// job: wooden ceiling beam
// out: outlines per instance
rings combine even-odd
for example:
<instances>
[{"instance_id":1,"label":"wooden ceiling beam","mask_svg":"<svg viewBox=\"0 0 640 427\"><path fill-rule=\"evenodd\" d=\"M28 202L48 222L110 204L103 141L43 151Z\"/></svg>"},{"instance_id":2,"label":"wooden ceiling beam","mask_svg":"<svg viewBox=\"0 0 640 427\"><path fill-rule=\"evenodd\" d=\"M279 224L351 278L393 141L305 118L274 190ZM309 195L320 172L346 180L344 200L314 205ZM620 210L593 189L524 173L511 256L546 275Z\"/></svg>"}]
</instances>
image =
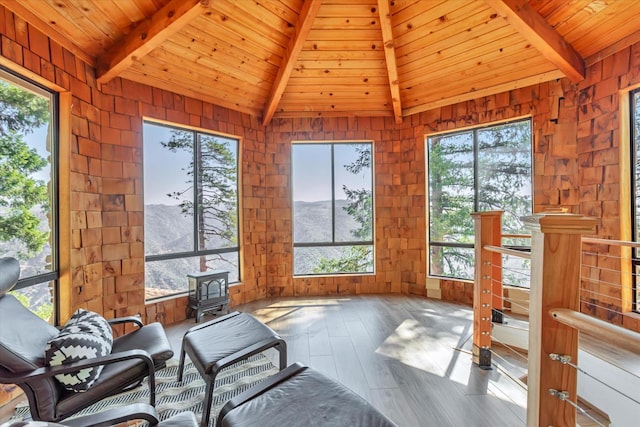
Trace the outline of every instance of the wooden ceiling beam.
<instances>
[{"instance_id":1,"label":"wooden ceiling beam","mask_svg":"<svg viewBox=\"0 0 640 427\"><path fill-rule=\"evenodd\" d=\"M568 77L572 82L577 83L585 78L585 64L584 60L567 41L562 38L552 26L548 24L544 18L532 8L527 0L485 0L486 3L496 10L499 14L505 18L510 25L528 41L544 56Z\"/></svg>"},{"instance_id":2,"label":"wooden ceiling beam","mask_svg":"<svg viewBox=\"0 0 640 427\"><path fill-rule=\"evenodd\" d=\"M209 0L172 0L151 16L142 21L120 42L115 43L102 57L97 59L97 82L105 83L117 76L124 70L131 66L137 58L143 57L158 46L164 41L202 14L205 9L209 4Z\"/></svg>"},{"instance_id":3,"label":"wooden ceiling beam","mask_svg":"<svg viewBox=\"0 0 640 427\"><path fill-rule=\"evenodd\" d=\"M378 0L378 10L380 18L380 22L383 41L386 64L395 122L398 124L402 124L402 111L400 95L399 80L393 34L392 29L390 9L388 0Z\"/></svg>"},{"instance_id":4,"label":"wooden ceiling beam","mask_svg":"<svg viewBox=\"0 0 640 427\"><path fill-rule=\"evenodd\" d=\"M263 125L267 125L271 121L284 92L295 64L306 40L321 4L321 0L308 0L304 2L298 18L298 22L294 29L294 33L290 40L286 50L274 81L263 112Z\"/></svg>"}]
</instances>

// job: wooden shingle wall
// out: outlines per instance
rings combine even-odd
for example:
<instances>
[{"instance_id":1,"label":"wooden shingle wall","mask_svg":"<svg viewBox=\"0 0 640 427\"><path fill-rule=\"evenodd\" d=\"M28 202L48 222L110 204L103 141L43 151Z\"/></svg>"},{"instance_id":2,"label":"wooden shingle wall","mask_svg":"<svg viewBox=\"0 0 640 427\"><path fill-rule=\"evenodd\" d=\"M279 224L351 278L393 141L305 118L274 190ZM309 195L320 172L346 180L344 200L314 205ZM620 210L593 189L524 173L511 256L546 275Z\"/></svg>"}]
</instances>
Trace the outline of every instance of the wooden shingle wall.
<instances>
[{"instance_id":1,"label":"wooden shingle wall","mask_svg":"<svg viewBox=\"0 0 640 427\"><path fill-rule=\"evenodd\" d=\"M415 143L422 138L410 127L398 128L392 118L319 118L315 119L276 119L267 131L267 240L268 244L267 267L269 296L340 295L344 294L400 292L426 295L425 284L426 275L425 216L425 170L424 143ZM291 182L290 177L291 141L373 141L374 161L375 275L357 275L293 278Z\"/></svg>"},{"instance_id":2,"label":"wooden shingle wall","mask_svg":"<svg viewBox=\"0 0 640 427\"><path fill-rule=\"evenodd\" d=\"M142 120L144 116L235 135L241 139L241 206L242 284L231 288L233 305L273 296L298 296L393 292L426 295L426 195L424 138L426 134L531 115L534 128L534 211L557 206L569 207L569 211L602 218L597 236L620 239L627 208L620 205L621 185L619 91L640 84L640 45L636 44L589 66L586 80L576 85L564 79L451 105L406 117L400 126L388 118L337 118L277 119L265 128L258 118L162 90L116 78L104 86L95 83L95 70L27 23L0 7L1 63L17 65L72 94L71 139L62 143L70 144L70 187L62 190L70 195L71 222L61 225L61 232L69 235L70 246L60 250L70 261L68 300L67 316L78 307L85 307L111 317L139 313L148 321L158 320L168 323L185 318L185 297L144 304L144 247L142 173ZM291 145L292 140L373 140L375 181L375 274L293 279L291 185L290 179ZM444 299L470 303L471 283L442 281L439 294ZM606 303L615 307L617 289L599 289L613 298ZM622 316L615 321L638 326L633 316Z\"/></svg>"}]
</instances>

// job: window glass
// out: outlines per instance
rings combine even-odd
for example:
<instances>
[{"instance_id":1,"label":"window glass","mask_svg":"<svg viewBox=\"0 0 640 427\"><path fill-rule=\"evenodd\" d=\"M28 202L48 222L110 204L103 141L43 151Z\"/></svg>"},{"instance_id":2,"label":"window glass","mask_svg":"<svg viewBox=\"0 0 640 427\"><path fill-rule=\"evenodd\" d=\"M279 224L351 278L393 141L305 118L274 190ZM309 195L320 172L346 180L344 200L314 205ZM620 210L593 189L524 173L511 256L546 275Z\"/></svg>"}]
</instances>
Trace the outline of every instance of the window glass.
<instances>
[{"instance_id":1,"label":"window glass","mask_svg":"<svg viewBox=\"0 0 640 427\"><path fill-rule=\"evenodd\" d=\"M54 301L56 281L58 277L56 237L57 233L56 205L57 199L57 172L55 168L57 151L57 96L32 82L0 69L0 257L13 257L19 260L21 267L20 280L15 288L15 294L25 305L45 319L55 322Z\"/></svg>"},{"instance_id":2,"label":"window glass","mask_svg":"<svg viewBox=\"0 0 640 427\"><path fill-rule=\"evenodd\" d=\"M427 137L429 204L429 275L473 280L474 270L474 223L470 214L476 211L503 210L503 230L511 234L527 234L520 220L521 216L530 215L532 211L532 191L531 120L524 120L515 122L431 136ZM522 285L518 279L513 285Z\"/></svg>"},{"instance_id":3,"label":"window glass","mask_svg":"<svg viewBox=\"0 0 640 427\"><path fill-rule=\"evenodd\" d=\"M294 145L292 154L293 174L293 185L294 242L326 242L332 240L332 203L326 202L332 200L332 178L331 155L331 144L300 144Z\"/></svg>"},{"instance_id":4,"label":"window glass","mask_svg":"<svg viewBox=\"0 0 640 427\"><path fill-rule=\"evenodd\" d=\"M145 286L147 299L187 292L187 274L210 270L228 270L230 283L239 282L238 201L238 139L145 121L143 130L144 140L145 254Z\"/></svg>"},{"instance_id":5,"label":"window glass","mask_svg":"<svg viewBox=\"0 0 640 427\"><path fill-rule=\"evenodd\" d=\"M294 275L349 273L373 273L373 198L372 143L294 143L292 151L293 223L294 235Z\"/></svg>"},{"instance_id":6,"label":"window glass","mask_svg":"<svg viewBox=\"0 0 640 427\"><path fill-rule=\"evenodd\" d=\"M631 113L631 119L632 123L631 128L633 150L632 148L633 163L634 165L632 169L635 198L633 211L634 217L634 241L640 241L640 90L636 90L630 93ZM634 277L634 298L633 307L635 311L640 312L640 285L637 273ZM636 248L634 256L635 271L640 270L640 250Z\"/></svg>"}]
</instances>

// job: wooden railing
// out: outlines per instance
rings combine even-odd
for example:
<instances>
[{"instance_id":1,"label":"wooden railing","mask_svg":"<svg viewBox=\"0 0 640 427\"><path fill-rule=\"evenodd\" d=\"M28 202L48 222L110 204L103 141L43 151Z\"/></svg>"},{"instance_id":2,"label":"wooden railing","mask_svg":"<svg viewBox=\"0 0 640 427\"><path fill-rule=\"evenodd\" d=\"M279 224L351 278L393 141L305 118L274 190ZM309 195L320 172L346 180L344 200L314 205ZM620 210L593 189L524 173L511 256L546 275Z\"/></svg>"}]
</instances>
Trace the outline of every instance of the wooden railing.
<instances>
[{"instance_id":1,"label":"wooden railing","mask_svg":"<svg viewBox=\"0 0 640 427\"><path fill-rule=\"evenodd\" d=\"M640 334L587 315L580 312L580 273L583 235L592 234L598 220L568 213L543 213L524 218L526 226L531 232L531 276L529 314L527 426L576 427L577 389L577 373L574 365L557 362L569 360L577 363L578 353L578 332L590 334L605 342L619 346L640 355ZM503 308L502 298L497 302L497 296L502 296L502 253L526 257L530 255L502 247L501 221L502 211L473 213L476 228L475 247L476 262L474 294L474 311L473 360L480 367L485 369L491 367L491 335L492 321Z\"/></svg>"}]
</instances>

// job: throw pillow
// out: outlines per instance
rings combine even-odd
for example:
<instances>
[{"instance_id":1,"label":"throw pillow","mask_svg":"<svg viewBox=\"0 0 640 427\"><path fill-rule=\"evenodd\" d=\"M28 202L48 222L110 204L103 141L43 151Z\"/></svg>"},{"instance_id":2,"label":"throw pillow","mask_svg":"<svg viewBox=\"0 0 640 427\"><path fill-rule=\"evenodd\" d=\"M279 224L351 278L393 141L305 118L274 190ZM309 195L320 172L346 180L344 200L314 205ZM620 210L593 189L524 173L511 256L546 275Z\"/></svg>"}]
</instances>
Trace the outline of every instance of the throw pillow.
<instances>
[{"instance_id":1,"label":"throw pillow","mask_svg":"<svg viewBox=\"0 0 640 427\"><path fill-rule=\"evenodd\" d=\"M45 352L45 359L49 366L62 365L86 359L109 355L112 349L113 339L111 327L105 318L96 313L82 309L75 312L56 337L50 340L47 344ZM78 392L86 391L95 381L101 373L103 366L97 366L55 376L65 389Z\"/></svg>"}]
</instances>

